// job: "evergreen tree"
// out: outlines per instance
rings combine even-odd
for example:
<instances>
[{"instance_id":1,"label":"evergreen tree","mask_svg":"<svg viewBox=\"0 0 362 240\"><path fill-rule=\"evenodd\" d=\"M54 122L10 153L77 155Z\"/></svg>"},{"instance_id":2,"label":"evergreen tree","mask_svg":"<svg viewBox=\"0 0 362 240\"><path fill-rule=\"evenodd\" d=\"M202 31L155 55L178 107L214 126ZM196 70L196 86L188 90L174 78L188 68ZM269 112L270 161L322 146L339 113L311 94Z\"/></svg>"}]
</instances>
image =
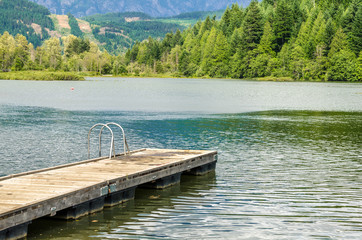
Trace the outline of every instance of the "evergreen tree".
<instances>
[{"instance_id":1,"label":"evergreen tree","mask_svg":"<svg viewBox=\"0 0 362 240\"><path fill-rule=\"evenodd\" d=\"M354 21L358 10L361 5L361 1L359 0L353 0L347 9L346 13L343 15L342 20L342 25L344 33L348 36L352 30Z\"/></svg>"},{"instance_id":2,"label":"evergreen tree","mask_svg":"<svg viewBox=\"0 0 362 240\"><path fill-rule=\"evenodd\" d=\"M260 43L258 47L258 52L264 54L262 53L273 55L271 56L275 55L275 51L274 53L273 48L275 38L273 30L269 22L267 21L264 26L263 36L262 37Z\"/></svg>"},{"instance_id":3,"label":"evergreen tree","mask_svg":"<svg viewBox=\"0 0 362 240\"><path fill-rule=\"evenodd\" d=\"M207 42L206 42L202 58L201 67L201 68L206 74L209 73L210 70L212 66L212 60L214 56L213 52L214 52L215 45L217 36L217 32L216 28L212 28L209 35L208 34Z\"/></svg>"},{"instance_id":4,"label":"evergreen tree","mask_svg":"<svg viewBox=\"0 0 362 240\"><path fill-rule=\"evenodd\" d=\"M347 37L342 28L339 28L334 36L330 46L330 51L328 56L331 58L334 55L342 50L347 50L348 46L348 44Z\"/></svg>"},{"instance_id":5,"label":"evergreen tree","mask_svg":"<svg viewBox=\"0 0 362 240\"><path fill-rule=\"evenodd\" d=\"M241 43L242 40L241 35L242 30L240 29L235 29L230 39L229 54L229 56L233 56L236 52L242 48Z\"/></svg>"},{"instance_id":6,"label":"evergreen tree","mask_svg":"<svg viewBox=\"0 0 362 240\"><path fill-rule=\"evenodd\" d=\"M248 10L244 20L243 27L242 39L243 43L243 47L246 51L255 49L259 43L261 37L263 33L262 17L258 2L254 0L249 4Z\"/></svg>"},{"instance_id":7,"label":"evergreen tree","mask_svg":"<svg viewBox=\"0 0 362 240\"><path fill-rule=\"evenodd\" d=\"M356 80L358 81L362 81L362 50L359 54L359 56L356 63Z\"/></svg>"},{"instance_id":8,"label":"evergreen tree","mask_svg":"<svg viewBox=\"0 0 362 240\"><path fill-rule=\"evenodd\" d=\"M355 54L359 54L362 49L362 4L360 4L357 11L353 21L352 24L352 26L350 34L350 47L354 52Z\"/></svg>"},{"instance_id":9,"label":"evergreen tree","mask_svg":"<svg viewBox=\"0 0 362 240\"><path fill-rule=\"evenodd\" d=\"M236 28L240 28L243 20L243 12L242 10L237 3L236 3L232 5L230 13L231 13L230 25L229 26L228 31L231 35L233 32Z\"/></svg>"},{"instance_id":10,"label":"evergreen tree","mask_svg":"<svg viewBox=\"0 0 362 240\"><path fill-rule=\"evenodd\" d=\"M330 47L330 51L328 57L329 63L329 67L327 73L327 80L334 81L355 81L358 79L357 72L355 68L356 64L355 54L348 48L348 44L347 37L342 28L337 30L337 31L333 39Z\"/></svg>"},{"instance_id":11,"label":"evergreen tree","mask_svg":"<svg viewBox=\"0 0 362 240\"><path fill-rule=\"evenodd\" d=\"M213 25L213 24L209 16L208 15L204 22L202 22L199 33L199 37L201 38L204 34L207 31L211 30L211 29Z\"/></svg>"},{"instance_id":12,"label":"evergreen tree","mask_svg":"<svg viewBox=\"0 0 362 240\"><path fill-rule=\"evenodd\" d=\"M231 12L229 8L227 8L224 13L221 19L220 23L220 27L222 31L225 36L230 36L232 33L230 28L231 22Z\"/></svg>"},{"instance_id":13,"label":"evergreen tree","mask_svg":"<svg viewBox=\"0 0 362 240\"><path fill-rule=\"evenodd\" d=\"M178 68L181 74L188 77L189 76L190 76L194 73L190 67L189 68L190 60L190 55L191 55L187 50L183 50L180 57L179 61L179 65Z\"/></svg>"},{"instance_id":14,"label":"evergreen tree","mask_svg":"<svg viewBox=\"0 0 362 240\"><path fill-rule=\"evenodd\" d=\"M324 44L325 42L327 52L329 51L332 40L334 35L335 35L336 31L336 26L333 20L331 18L327 21L326 25L324 39Z\"/></svg>"},{"instance_id":15,"label":"evergreen tree","mask_svg":"<svg viewBox=\"0 0 362 240\"><path fill-rule=\"evenodd\" d=\"M223 32L220 31L217 35L212 55L210 72L210 76L217 77L224 77L228 75L229 68L228 67L229 58L228 53L228 45L226 37L224 36Z\"/></svg>"},{"instance_id":16,"label":"evergreen tree","mask_svg":"<svg viewBox=\"0 0 362 240\"><path fill-rule=\"evenodd\" d=\"M280 0L282 1L278 1L277 6L275 12L275 17L273 21L274 31L276 38L277 50L280 51L280 50L284 44L288 42L291 36L293 27L293 13L291 8L286 0Z\"/></svg>"}]
</instances>

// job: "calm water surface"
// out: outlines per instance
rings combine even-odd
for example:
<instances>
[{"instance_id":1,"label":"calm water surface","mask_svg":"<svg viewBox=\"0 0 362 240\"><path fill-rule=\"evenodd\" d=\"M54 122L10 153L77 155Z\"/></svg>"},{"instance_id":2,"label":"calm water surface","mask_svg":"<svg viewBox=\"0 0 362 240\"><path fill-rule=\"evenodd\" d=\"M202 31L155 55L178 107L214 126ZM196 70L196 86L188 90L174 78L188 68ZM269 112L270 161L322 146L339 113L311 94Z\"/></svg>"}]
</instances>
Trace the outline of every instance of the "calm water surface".
<instances>
[{"instance_id":1,"label":"calm water surface","mask_svg":"<svg viewBox=\"0 0 362 240\"><path fill-rule=\"evenodd\" d=\"M362 239L362 84L253 82L224 80L97 78L82 82L56 82L0 81L0 176L82 160L87 158L87 136L90 126L98 122L116 121L125 127L131 150L144 147L219 150L219 160L215 174L199 177L183 177L181 184L163 191L138 189L135 200L71 222L39 220L30 225L29 239L296 239ZM96 155L95 139L92 154Z\"/></svg>"}]
</instances>

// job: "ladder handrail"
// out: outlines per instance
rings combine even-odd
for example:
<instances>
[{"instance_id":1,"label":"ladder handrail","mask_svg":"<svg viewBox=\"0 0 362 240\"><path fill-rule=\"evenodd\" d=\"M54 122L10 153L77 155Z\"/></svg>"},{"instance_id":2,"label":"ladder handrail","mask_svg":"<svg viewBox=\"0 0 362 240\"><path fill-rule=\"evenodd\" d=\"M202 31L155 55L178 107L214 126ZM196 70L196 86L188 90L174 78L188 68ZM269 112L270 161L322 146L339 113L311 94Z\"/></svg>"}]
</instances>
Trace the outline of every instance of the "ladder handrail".
<instances>
[{"instance_id":1,"label":"ladder handrail","mask_svg":"<svg viewBox=\"0 0 362 240\"><path fill-rule=\"evenodd\" d=\"M108 127L110 125L114 125L120 128L122 132L123 139L124 151L124 155L127 155L127 151L129 155L130 154L130 150L127 142L124 130L120 125L114 122L111 122L104 124L105 126L102 126L102 127L99 134L99 155L101 155L101 137L104 127L106 126ZM113 141L113 153L115 156L115 145ZM114 142L114 139L113 140Z\"/></svg>"},{"instance_id":2,"label":"ladder handrail","mask_svg":"<svg viewBox=\"0 0 362 240\"><path fill-rule=\"evenodd\" d=\"M114 136L113 132L110 127L105 124L99 123L98 123L94 125L90 128L88 135L88 160L90 157L90 134L93 129L98 126L102 126L102 131L105 126L109 131L110 131L112 136L111 140L111 144L109 158L112 158L112 151L114 148ZM99 153L100 155L100 152Z\"/></svg>"}]
</instances>

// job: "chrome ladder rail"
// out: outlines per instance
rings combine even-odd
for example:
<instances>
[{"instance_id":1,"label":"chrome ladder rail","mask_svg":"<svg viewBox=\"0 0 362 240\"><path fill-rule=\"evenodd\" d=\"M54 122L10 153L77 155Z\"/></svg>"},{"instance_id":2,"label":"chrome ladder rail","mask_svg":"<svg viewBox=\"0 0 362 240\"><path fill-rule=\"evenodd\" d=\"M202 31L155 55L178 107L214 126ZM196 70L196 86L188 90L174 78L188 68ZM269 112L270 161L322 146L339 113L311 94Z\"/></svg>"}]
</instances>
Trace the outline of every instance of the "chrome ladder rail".
<instances>
[{"instance_id":1,"label":"chrome ladder rail","mask_svg":"<svg viewBox=\"0 0 362 240\"><path fill-rule=\"evenodd\" d=\"M98 126L102 126L101 131L102 131L105 126L111 133L111 144L109 158L112 158L112 151L114 148L114 136L113 132L111 128L105 124L99 123L98 123L94 125L90 128L88 135L88 159L90 159L90 136L91 132L94 128ZM99 157L101 157L101 153L99 149ZM115 154L114 155L115 157Z\"/></svg>"},{"instance_id":2,"label":"chrome ladder rail","mask_svg":"<svg viewBox=\"0 0 362 240\"><path fill-rule=\"evenodd\" d=\"M127 142L124 130L120 125L114 122L110 122L103 125L101 129L99 135L99 156L101 156L101 138L104 127L109 127L109 125L113 125L119 127L121 129L122 133L124 149L124 155L127 155L127 151L129 155L130 154L130 150ZM115 157L115 145L113 141L113 154ZM113 140L114 142L114 139Z\"/></svg>"}]
</instances>

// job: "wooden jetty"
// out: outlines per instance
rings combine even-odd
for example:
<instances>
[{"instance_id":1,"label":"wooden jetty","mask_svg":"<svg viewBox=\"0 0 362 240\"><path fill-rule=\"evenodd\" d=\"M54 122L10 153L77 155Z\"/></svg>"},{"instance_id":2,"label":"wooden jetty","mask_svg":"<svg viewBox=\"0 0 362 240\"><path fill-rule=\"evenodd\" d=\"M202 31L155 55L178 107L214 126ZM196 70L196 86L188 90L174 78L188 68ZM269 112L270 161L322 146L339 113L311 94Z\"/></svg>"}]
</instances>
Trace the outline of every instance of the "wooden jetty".
<instances>
[{"instance_id":1,"label":"wooden jetty","mask_svg":"<svg viewBox=\"0 0 362 240\"><path fill-rule=\"evenodd\" d=\"M112 156L113 144L110 151L112 157L101 157L80 162L29 172L12 175L0 178L0 240L18 239L26 236L28 227L32 220L43 217L55 217L65 219L75 219L90 213L101 210L105 207L112 206L134 198L135 187L146 187L163 188L179 182L181 174L187 174L200 175L205 174L215 169L217 158L217 151L187 150L152 149L143 149ZM127 144L123 135L125 146Z\"/></svg>"}]
</instances>

